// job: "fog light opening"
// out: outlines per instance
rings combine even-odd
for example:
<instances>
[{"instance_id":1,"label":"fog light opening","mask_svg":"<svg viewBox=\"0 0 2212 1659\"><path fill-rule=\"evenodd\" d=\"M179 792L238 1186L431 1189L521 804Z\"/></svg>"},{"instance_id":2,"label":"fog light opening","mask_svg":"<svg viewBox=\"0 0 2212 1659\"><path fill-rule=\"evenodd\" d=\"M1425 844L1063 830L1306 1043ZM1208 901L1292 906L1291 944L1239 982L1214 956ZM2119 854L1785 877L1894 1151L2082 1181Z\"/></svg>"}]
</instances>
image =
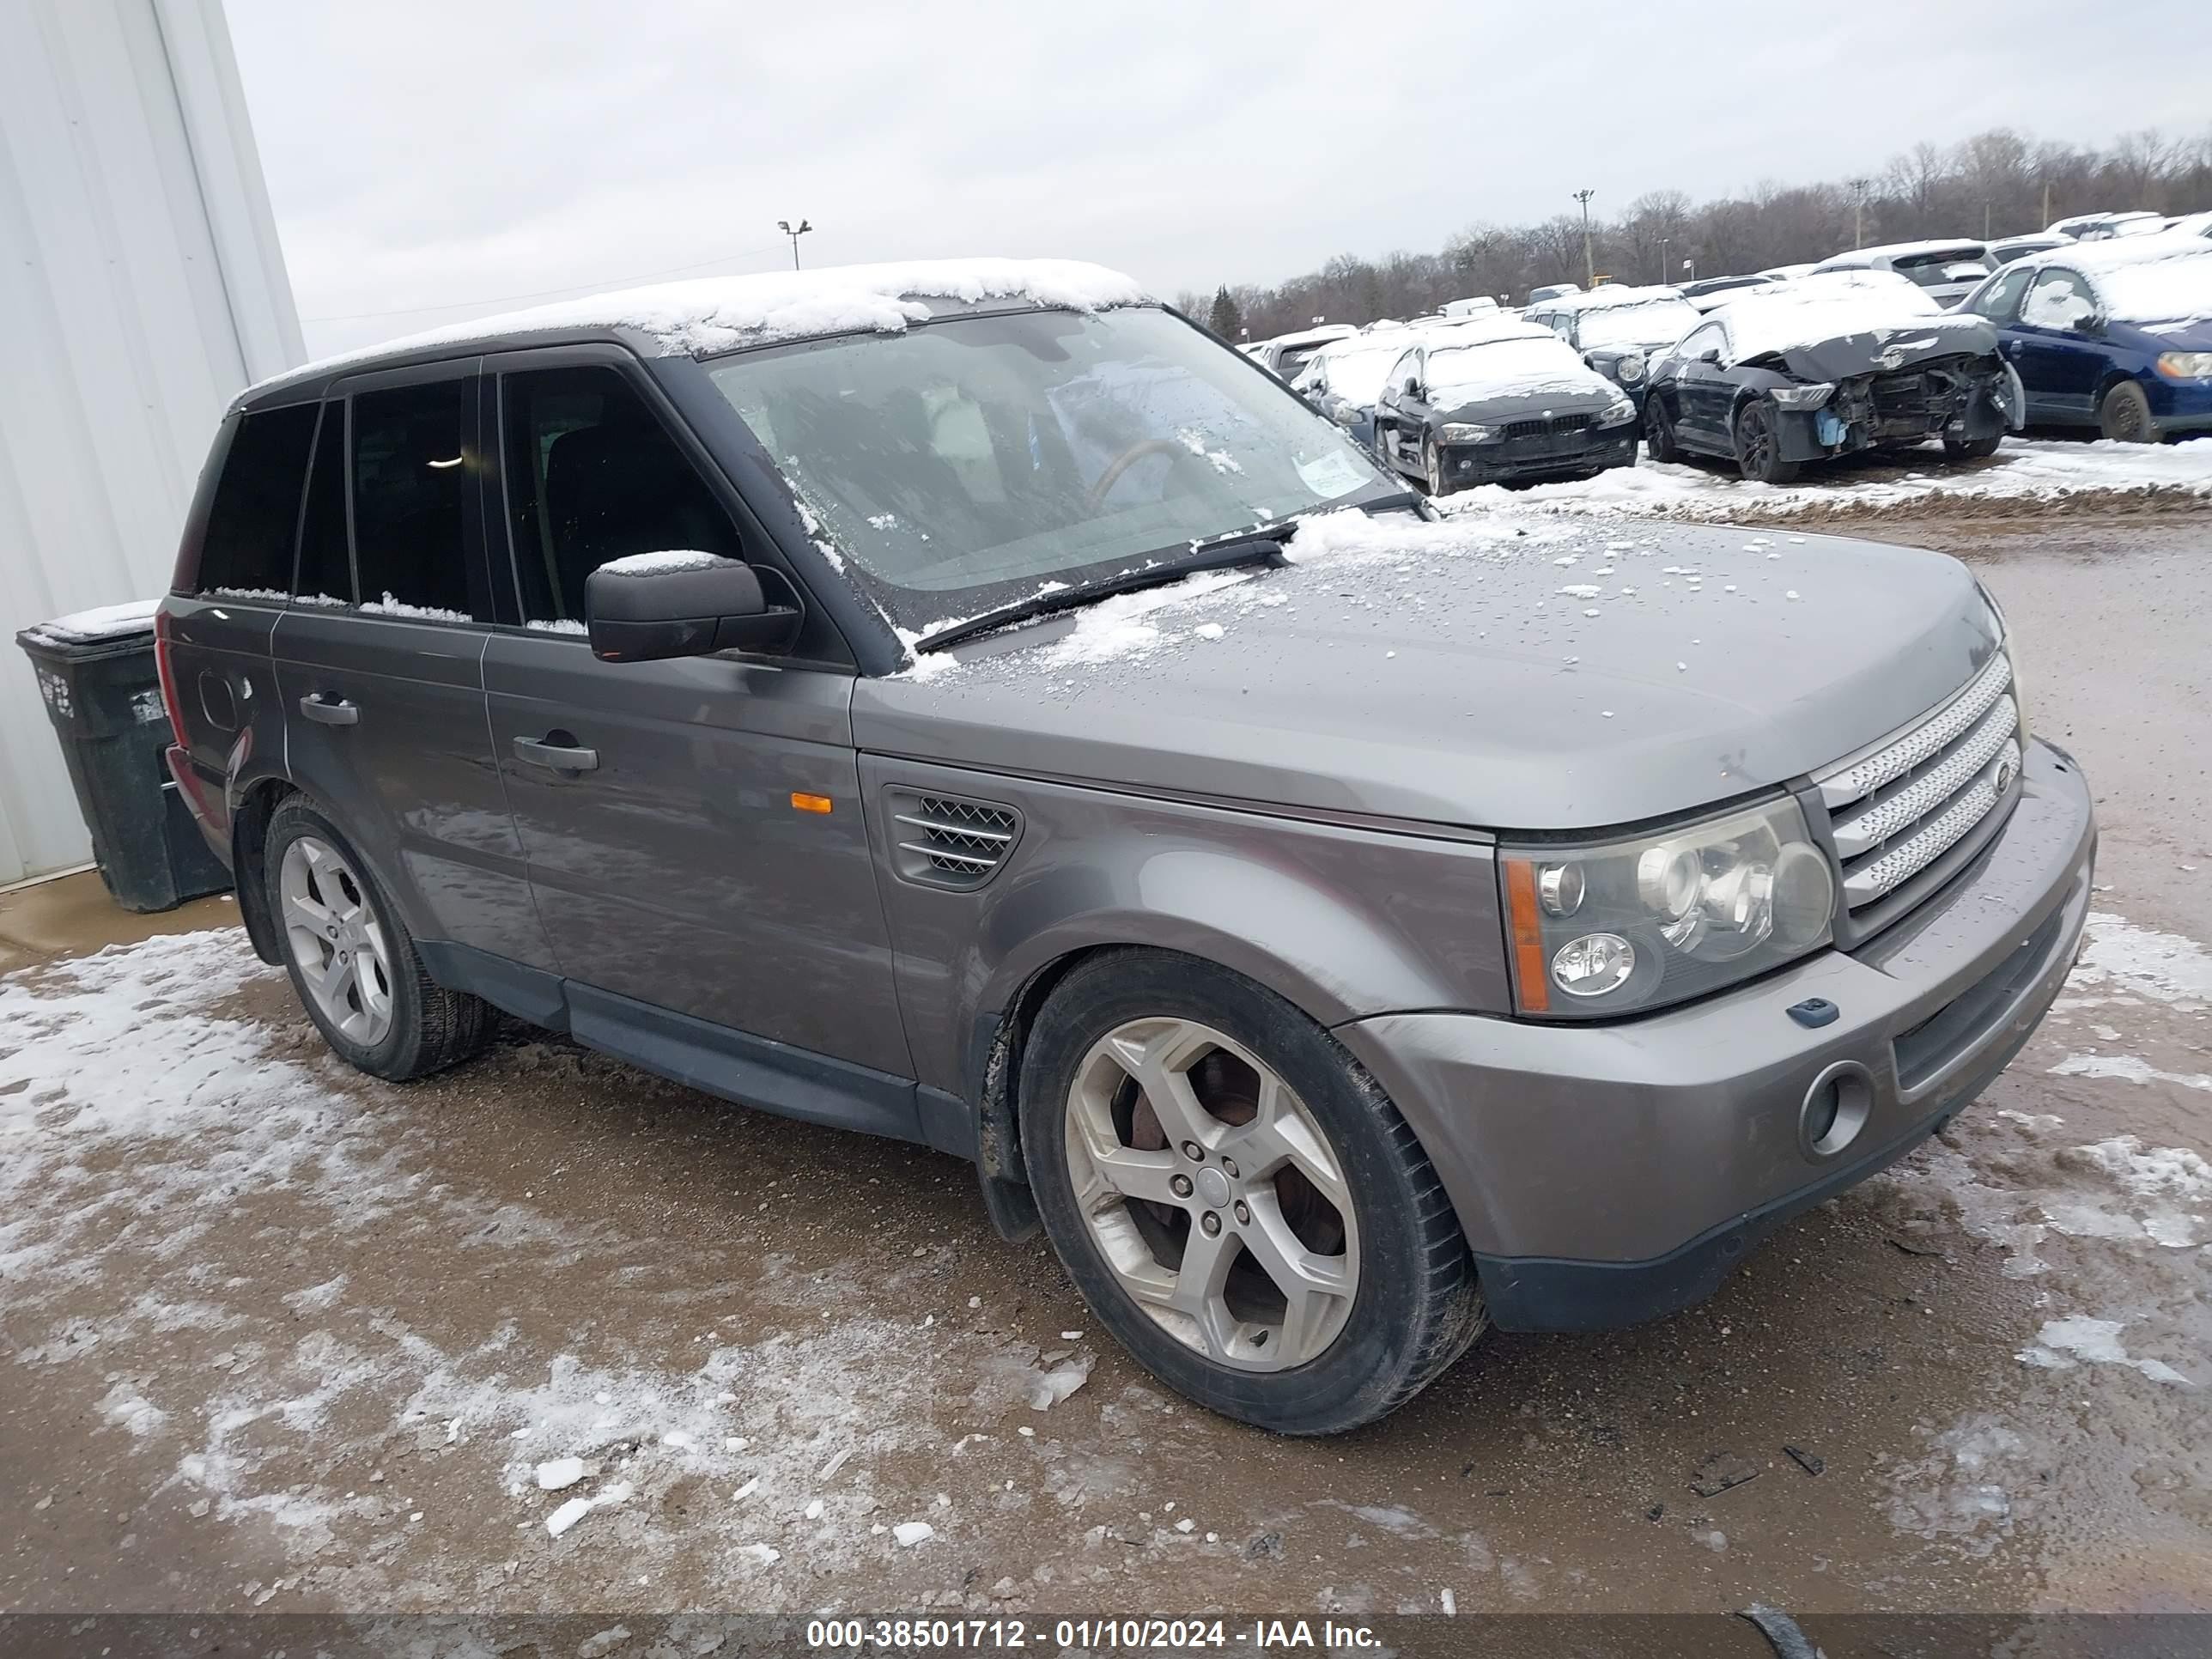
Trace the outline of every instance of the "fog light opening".
<instances>
[{"instance_id":1,"label":"fog light opening","mask_svg":"<svg viewBox=\"0 0 2212 1659\"><path fill-rule=\"evenodd\" d=\"M1841 1152L1856 1139L1870 1115L1874 1097L1871 1077L1862 1065L1849 1060L1828 1066L1815 1079L1806 1093L1801 1112L1801 1141L1809 1155L1823 1158Z\"/></svg>"}]
</instances>

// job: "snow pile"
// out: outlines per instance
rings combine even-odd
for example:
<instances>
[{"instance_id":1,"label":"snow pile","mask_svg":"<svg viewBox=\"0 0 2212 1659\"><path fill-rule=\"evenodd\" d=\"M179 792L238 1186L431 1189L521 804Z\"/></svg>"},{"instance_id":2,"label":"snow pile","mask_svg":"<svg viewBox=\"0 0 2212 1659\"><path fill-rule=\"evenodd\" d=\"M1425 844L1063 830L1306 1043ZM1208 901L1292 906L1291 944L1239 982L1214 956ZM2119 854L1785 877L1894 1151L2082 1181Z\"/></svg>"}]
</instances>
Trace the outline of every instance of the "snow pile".
<instances>
[{"instance_id":1,"label":"snow pile","mask_svg":"<svg viewBox=\"0 0 2212 1659\"><path fill-rule=\"evenodd\" d=\"M2212 952L2186 937L2136 926L2117 914L2092 910L2086 920L2084 948L2072 980L2163 1002L2186 1006L2212 1003Z\"/></svg>"},{"instance_id":2,"label":"snow pile","mask_svg":"<svg viewBox=\"0 0 2212 1659\"><path fill-rule=\"evenodd\" d=\"M2158 492L2212 497L2212 441L2169 446L2008 439L1993 459L1972 465L1952 465L1936 447L1866 463L1844 463L1808 473L1804 485L1778 487L1745 481L1717 468L1650 462L1609 470L1591 479L1511 489L1492 484L1461 492L1437 504L1445 514L1474 516L1498 512L1620 514L1711 522L1740 522L1911 507L1963 500L2049 502L2075 496L2138 495Z\"/></svg>"},{"instance_id":3,"label":"snow pile","mask_svg":"<svg viewBox=\"0 0 2212 1659\"><path fill-rule=\"evenodd\" d=\"M731 562L723 556L698 550L675 550L635 554L601 563L595 574L610 574L618 577L636 577L712 568Z\"/></svg>"},{"instance_id":4,"label":"snow pile","mask_svg":"<svg viewBox=\"0 0 2212 1659\"><path fill-rule=\"evenodd\" d=\"M32 639L50 643L76 644L151 631L160 599L148 599L88 609L39 623L25 631Z\"/></svg>"},{"instance_id":5,"label":"snow pile","mask_svg":"<svg viewBox=\"0 0 2212 1659\"><path fill-rule=\"evenodd\" d=\"M630 330L651 337L665 355L702 355L751 344L860 331L899 331L932 314L931 300L970 302L1000 300L1085 310L1146 302L1151 297L1133 278L1082 261L977 258L860 265L704 278L613 291L453 325L313 363L260 384L319 374L349 362L518 333L574 330Z\"/></svg>"}]
</instances>

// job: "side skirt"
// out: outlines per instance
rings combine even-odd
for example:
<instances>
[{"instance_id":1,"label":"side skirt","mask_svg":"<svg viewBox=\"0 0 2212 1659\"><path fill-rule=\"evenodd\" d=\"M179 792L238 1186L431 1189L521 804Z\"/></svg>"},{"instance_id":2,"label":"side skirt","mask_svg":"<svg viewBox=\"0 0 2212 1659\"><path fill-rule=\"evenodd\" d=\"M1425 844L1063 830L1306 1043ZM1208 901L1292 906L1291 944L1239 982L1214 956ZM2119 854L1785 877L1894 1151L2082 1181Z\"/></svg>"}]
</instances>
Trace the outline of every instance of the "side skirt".
<instances>
[{"instance_id":1,"label":"side skirt","mask_svg":"<svg viewBox=\"0 0 2212 1659\"><path fill-rule=\"evenodd\" d=\"M976 1150L972 1111L957 1097L900 1078L586 985L465 945L443 941L418 941L418 951L431 976L449 988L474 994L510 1014L695 1089L779 1115L920 1145L973 1161Z\"/></svg>"}]
</instances>

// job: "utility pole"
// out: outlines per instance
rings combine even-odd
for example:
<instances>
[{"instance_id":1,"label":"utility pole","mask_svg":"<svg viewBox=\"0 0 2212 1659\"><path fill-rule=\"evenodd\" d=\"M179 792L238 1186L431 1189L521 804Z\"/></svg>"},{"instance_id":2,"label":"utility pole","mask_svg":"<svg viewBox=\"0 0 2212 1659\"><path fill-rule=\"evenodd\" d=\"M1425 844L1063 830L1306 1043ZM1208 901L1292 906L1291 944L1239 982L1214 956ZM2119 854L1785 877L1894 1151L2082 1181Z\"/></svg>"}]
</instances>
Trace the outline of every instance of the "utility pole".
<instances>
[{"instance_id":1,"label":"utility pole","mask_svg":"<svg viewBox=\"0 0 2212 1659\"><path fill-rule=\"evenodd\" d=\"M2042 197L2042 216L2046 226L2051 222L2051 185L2047 177L2043 184Z\"/></svg>"},{"instance_id":2,"label":"utility pole","mask_svg":"<svg viewBox=\"0 0 2212 1659\"><path fill-rule=\"evenodd\" d=\"M1658 280L1662 283L1666 281L1668 270L1668 252L1671 239L1663 236L1659 239L1660 254L1659 266L1660 270Z\"/></svg>"},{"instance_id":3,"label":"utility pole","mask_svg":"<svg viewBox=\"0 0 2212 1659\"><path fill-rule=\"evenodd\" d=\"M809 222L802 218L795 228L787 221L777 221L778 229L790 239L794 271L799 270L799 238L813 228Z\"/></svg>"},{"instance_id":4,"label":"utility pole","mask_svg":"<svg viewBox=\"0 0 2212 1659\"><path fill-rule=\"evenodd\" d=\"M1589 204L1595 192L1593 189L1586 188L1574 191L1574 198L1581 204L1586 272L1586 288L1595 288L1595 270L1589 216Z\"/></svg>"},{"instance_id":5,"label":"utility pole","mask_svg":"<svg viewBox=\"0 0 2212 1659\"><path fill-rule=\"evenodd\" d=\"M1990 238L1991 225L1991 211L1990 204L1985 200L1984 208L1984 240L1986 243Z\"/></svg>"},{"instance_id":6,"label":"utility pole","mask_svg":"<svg viewBox=\"0 0 2212 1659\"><path fill-rule=\"evenodd\" d=\"M1853 195L1854 204L1854 249L1863 246L1863 218L1864 201L1870 180L1861 175L1848 181Z\"/></svg>"}]
</instances>

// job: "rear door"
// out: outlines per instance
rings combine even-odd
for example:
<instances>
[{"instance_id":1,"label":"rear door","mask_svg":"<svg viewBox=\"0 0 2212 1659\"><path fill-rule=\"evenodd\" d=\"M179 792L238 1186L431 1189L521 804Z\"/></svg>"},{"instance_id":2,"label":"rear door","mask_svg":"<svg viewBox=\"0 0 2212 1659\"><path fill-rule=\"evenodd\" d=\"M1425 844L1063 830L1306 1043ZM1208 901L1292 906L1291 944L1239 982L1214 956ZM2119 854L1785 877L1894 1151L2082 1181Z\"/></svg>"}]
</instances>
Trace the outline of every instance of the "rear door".
<instances>
[{"instance_id":1,"label":"rear door","mask_svg":"<svg viewBox=\"0 0 2212 1659\"><path fill-rule=\"evenodd\" d=\"M596 659L583 633L586 577L602 562L638 552L695 549L761 562L764 535L732 515L738 504L650 381L625 355L607 347L531 352L491 361L501 432L499 495L520 620L494 636L484 664L495 757L580 1034L591 1019L653 1020L647 1012L593 998L584 988L902 1078L912 1072L894 995L889 942L866 833L849 714L853 669L825 661L736 654L617 665ZM711 1047L713 1038L664 1021L668 1040Z\"/></svg>"},{"instance_id":2,"label":"rear door","mask_svg":"<svg viewBox=\"0 0 2212 1659\"><path fill-rule=\"evenodd\" d=\"M552 953L533 910L520 845L491 755L480 670L492 613L483 526L477 363L473 360L364 376L335 387L325 406L304 508L296 599L278 621L271 640L291 776L331 812L395 899L416 938L550 969Z\"/></svg>"}]
</instances>

